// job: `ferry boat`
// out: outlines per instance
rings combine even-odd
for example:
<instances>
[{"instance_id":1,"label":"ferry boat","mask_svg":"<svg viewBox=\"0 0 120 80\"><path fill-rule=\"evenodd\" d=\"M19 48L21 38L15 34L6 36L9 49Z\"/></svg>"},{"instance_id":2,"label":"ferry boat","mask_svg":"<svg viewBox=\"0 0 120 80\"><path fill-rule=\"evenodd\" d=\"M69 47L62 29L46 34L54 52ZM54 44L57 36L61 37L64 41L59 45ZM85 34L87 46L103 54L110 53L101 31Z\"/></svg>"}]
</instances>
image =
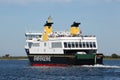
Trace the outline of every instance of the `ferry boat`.
<instances>
[{"instance_id":1,"label":"ferry boat","mask_svg":"<svg viewBox=\"0 0 120 80\"><path fill-rule=\"evenodd\" d=\"M51 21L51 17L48 17L48 19L45 24L43 30L44 31L39 33L37 32L25 32L26 40L25 50L28 56L30 63L30 65L35 66L59 66L76 65L88 65L103 64L103 54L98 53L98 49L97 40L96 36L92 35L82 35L81 31L79 27L79 25L82 23L74 22L70 27L70 31L59 31L53 32L52 26L53 22Z\"/></svg>"}]
</instances>

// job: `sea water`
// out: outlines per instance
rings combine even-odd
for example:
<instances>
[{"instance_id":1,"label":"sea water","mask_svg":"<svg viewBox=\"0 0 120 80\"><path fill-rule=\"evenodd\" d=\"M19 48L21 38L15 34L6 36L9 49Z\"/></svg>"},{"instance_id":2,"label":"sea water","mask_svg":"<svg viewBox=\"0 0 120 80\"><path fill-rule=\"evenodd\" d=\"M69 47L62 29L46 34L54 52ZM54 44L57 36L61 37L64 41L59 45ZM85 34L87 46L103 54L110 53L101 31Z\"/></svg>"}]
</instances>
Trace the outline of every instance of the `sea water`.
<instances>
[{"instance_id":1,"label":"sea water","mask_svg":"<svg viewBox=\"0 0 120 80\"><path fill-rule=\"evenodd\" d=\"M88 65L80 66L74 66L58 67L33 67L29 65L29 61L27 60L0 60L0 80L120 80L120 60L104 60L104 65L98 65L92 66L93 65L86 66Z\"/></svg>"}]
</instances>

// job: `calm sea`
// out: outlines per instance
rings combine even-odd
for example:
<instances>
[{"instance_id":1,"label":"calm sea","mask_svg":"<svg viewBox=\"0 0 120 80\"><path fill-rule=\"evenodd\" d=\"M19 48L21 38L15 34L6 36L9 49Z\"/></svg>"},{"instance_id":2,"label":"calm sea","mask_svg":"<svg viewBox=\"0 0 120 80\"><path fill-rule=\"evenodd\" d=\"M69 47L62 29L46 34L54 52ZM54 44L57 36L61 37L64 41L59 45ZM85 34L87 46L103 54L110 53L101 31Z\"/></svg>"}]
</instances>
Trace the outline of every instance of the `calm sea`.
<instances>
[{"instance_id":1,"label":"calm sea","mask_svg":"<svg viewBox=\"0 0 120 80\"><path fill-rule=\"evenodd\" d=\"M87 66L76 66L60 67L33 67L29 66L29 61L27 60L0 60L0 80L120 80L120 60L104 60L104 64L106 65L102 66L104 65Z\"/></svg>"}]
</instances>

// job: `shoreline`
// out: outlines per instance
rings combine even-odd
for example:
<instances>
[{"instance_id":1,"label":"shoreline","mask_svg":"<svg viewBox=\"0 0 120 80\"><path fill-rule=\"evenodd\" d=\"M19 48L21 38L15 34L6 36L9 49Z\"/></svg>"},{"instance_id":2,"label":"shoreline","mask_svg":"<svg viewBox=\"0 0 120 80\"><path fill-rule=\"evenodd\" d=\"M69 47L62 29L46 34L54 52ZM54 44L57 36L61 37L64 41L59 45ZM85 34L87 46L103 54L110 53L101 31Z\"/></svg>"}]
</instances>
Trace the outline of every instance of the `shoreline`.
<instances>
[{"instance_id":1,"label":"shoreline","mask_svg":"<svg viewBox=\"0 0 120 80\"><path fill-rule=\"evenodd\" d=\"M11 57L0 57L0 60L28 60L28 57L26 56L15 56ZM120 60L120 58L113 58L109 57L109 58L104 57L103 60Z\"/></svg>"},{"instance_id":2,"label":"shoreline","mask_svg":"<svg viewBox=\"0 0 120 80\"><path fill-rule=\"evenodd\" d=\"M28 60L28 57L26 56L17 56L13 57L0 57L0 60Z\"/></svg>"},{"instance_id":3,"label":"shoreline","mask_svg":"<svg viewBox=\"0 0 120 80\"><path fill-rule=\"evenodd\" d=\"M120 60L120 58L103 58L103 60Z\"/></svg>"}]
</instances>

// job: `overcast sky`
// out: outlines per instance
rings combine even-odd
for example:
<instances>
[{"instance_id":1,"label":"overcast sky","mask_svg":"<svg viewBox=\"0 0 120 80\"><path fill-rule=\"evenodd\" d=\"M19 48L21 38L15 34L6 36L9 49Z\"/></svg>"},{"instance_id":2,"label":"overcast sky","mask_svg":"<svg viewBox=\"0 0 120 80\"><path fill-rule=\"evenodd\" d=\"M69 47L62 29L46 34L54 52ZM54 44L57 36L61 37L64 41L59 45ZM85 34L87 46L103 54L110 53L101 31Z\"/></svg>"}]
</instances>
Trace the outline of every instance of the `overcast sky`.
<instances>
[{"instance_id":1,"label":"overcast sky","mask_svg":"<svg viewBox=\"0 0 120 80\"><path fill-rule=\"evenodd\" d=\"M26 54L24 50L25 40L25 32L28 31L42 31L44 23L46 22L48 16L51 15L52 17L52 21L54 22L53 26L53 30L56 31L56 30L60 31L65 30L69 30L71 25L74 21L81 22L80 29L81 29L83 34L86 35L95 35L97 36L98 44L98 49L100 53L104 53L106 55L111 55L112 53L116 53L120 55L120 0L0 0L0 56L2 56L6 54L9 54L15 56L22 56L26 55Z\"/></svg>"}]
</instances>

